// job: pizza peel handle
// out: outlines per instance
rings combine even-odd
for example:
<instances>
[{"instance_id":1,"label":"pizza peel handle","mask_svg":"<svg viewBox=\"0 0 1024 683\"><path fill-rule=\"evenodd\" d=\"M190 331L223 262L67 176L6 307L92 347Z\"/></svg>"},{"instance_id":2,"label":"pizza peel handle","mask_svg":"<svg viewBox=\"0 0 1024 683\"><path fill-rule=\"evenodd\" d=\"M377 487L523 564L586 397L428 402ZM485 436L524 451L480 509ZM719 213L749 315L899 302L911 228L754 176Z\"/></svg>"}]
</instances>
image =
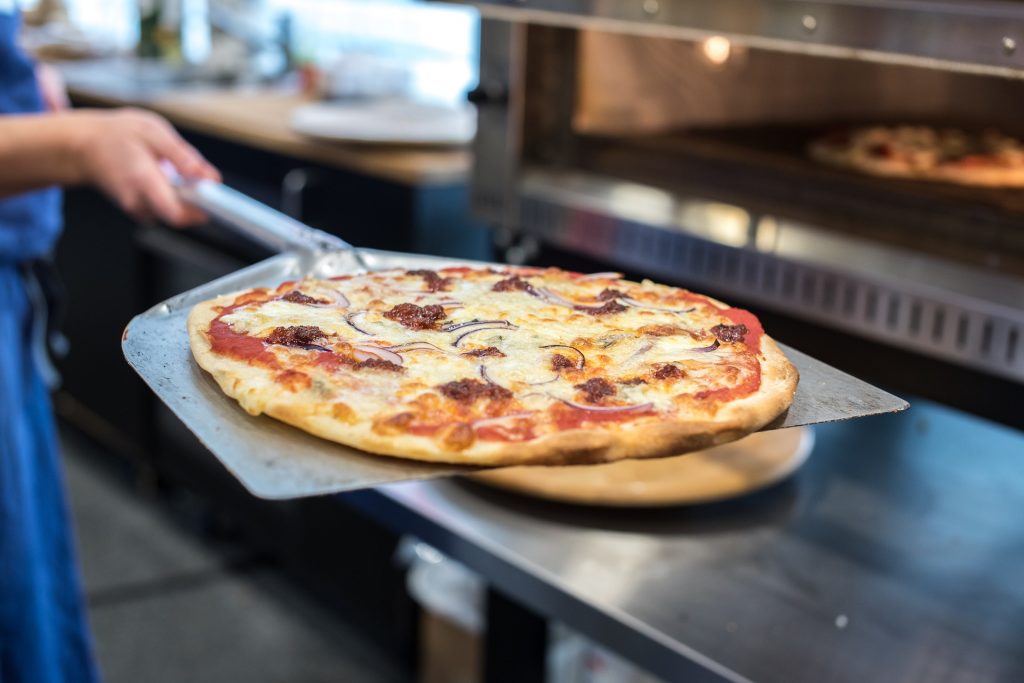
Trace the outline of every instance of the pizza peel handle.
<instances>
[{"instance_id":1,"label":"pizza peel handle","mask_svg":"<svg viewBox=\"0 0 1024 683\"><path fill-rule=\"evenodd\" d=\"M371 270L359 250L339 237L313 228L244 194L221 183L205 179L188 179L181 176L172 168L166 165L164 170L184 201L202 210L222 223L278 252L293 250L306 251L344 251L350 253L362 269Z\"/></svg>"}]
</instances>

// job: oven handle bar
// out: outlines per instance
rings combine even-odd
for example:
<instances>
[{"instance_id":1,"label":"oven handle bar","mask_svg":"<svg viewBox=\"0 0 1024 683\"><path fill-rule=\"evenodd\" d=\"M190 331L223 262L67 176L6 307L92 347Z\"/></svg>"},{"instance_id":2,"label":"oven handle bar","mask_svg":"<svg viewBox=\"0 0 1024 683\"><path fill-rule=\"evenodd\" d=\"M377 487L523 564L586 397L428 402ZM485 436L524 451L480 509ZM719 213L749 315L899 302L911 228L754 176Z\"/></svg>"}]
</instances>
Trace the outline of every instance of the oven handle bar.
<instances>
[{"instance_id":1,"label":"oven handle bar","mask_svg":"<svg viewBox=\"0 0 1024 683\"><path fill-rule=\"evenodd\" d=\"M165 167L165 171L182 200L200 209L232 229L278 252L293 250L306 252L327 251L343 251L351 253L361 267L369 269L358 249L339 237L311 227L249 196L221 183L206 179L187 179L180 176L171 168Z\"/></svg>"}]
</instances>

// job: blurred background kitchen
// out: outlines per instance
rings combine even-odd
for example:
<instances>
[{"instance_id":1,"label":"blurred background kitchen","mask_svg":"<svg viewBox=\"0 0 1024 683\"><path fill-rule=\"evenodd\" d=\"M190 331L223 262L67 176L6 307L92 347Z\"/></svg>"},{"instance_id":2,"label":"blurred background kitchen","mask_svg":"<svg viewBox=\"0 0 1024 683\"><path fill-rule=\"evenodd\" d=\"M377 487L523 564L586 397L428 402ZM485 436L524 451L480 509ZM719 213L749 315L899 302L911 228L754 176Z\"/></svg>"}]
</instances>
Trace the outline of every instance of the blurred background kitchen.
<instances>
[{"instance_id":1,"label":"blurred background kitchen","mask_svg":"<svg viewBox=\"0 0 1024 683\"><path fill-rule=\"evenodd\" d=\"M959 187L865 177L812 164L804 149L817 134L851 122L931 122L1024 133L1015 106L1022 95L1024 6L1016 2L847 3L756 0L715 3L485 2L480 7L400 0L40 0L25 3L24 49L60 68L75 107L147 107L167 117L223 174L226 184L362 247L598 271L616 270L704 290L757 311L774 337L913 401L911 413L823 427L791 448L785 468L717 496L685 495L664 510L609 509L538 501L451 480L283 503L251 497L148 390L124 361L117 342L127 321L156 302L272 255L215 223L184 231L132 221L93 189L68 190L58 260L67 291L60 387L55 396L84 578L101 667L108 681L529 681L641 681L654 680L855 681L1007 681L1024 679L1024 547L1019 519L1024 500L1024 204L1020 190Z\"/></svg>"}]
</instances>

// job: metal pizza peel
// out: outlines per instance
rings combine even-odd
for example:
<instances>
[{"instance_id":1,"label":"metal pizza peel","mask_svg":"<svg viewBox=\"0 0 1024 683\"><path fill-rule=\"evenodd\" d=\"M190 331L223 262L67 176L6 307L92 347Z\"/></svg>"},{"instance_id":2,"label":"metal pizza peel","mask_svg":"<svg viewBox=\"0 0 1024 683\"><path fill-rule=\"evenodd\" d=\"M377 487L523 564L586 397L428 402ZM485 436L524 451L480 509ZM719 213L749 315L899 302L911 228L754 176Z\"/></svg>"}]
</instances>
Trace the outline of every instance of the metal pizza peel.
<instances>
[{"instance_id":1,"label":"metal pizza peel","mask_svg":"<svg viewBox=\"0 0 1024 683\"><path fill-rule=\"evenodd\" d=\"M322 278L354 272L396 268L435 269L453 265L499 265L420 255L356 248L337 237L308 226L222 184L211 181L176 181L182 197L237 232L281 252L273 257L166 300L132 319L124 331L121 344L127 361L174 414L253 495L268 499L288 499L361 489L400 481L466 474L481 468L435 464L369 454L313 436L266 416L252 417L222 391L210 375L196 364L191 354L185 321L192 305L223 294L255 287L277 287L282 281L310 276ZM801 377L792 406L766 429L782 429L901 411L910 406L906 401L780 343L784 352L799 370Z\"/></svg>"}]
</instances>

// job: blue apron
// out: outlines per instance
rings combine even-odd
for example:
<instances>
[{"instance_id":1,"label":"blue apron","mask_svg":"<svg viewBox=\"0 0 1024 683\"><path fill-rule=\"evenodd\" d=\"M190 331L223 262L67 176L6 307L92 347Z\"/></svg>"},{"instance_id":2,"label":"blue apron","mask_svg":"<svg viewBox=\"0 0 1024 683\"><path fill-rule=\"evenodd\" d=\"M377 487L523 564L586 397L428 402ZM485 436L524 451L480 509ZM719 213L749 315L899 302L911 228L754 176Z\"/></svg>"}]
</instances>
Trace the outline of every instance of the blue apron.
<instances>
[{"instance_id":1,"label":"blue apron","mask_svg":"<svg viewBox=\"0 0 1024 683\"><path fill-rule=\"evenodd\" d=\"M54 426L47 392L31 353L33 312L22 276L23 263L50 253L61 229L60 191L52 189L0 200L0 683L87 683L98 680L91 653L61 477ZM0 115L41 111L41 104L32 65L15 47L18 18L11 12L0 8Z\"/></svg>"}]
</instances>

